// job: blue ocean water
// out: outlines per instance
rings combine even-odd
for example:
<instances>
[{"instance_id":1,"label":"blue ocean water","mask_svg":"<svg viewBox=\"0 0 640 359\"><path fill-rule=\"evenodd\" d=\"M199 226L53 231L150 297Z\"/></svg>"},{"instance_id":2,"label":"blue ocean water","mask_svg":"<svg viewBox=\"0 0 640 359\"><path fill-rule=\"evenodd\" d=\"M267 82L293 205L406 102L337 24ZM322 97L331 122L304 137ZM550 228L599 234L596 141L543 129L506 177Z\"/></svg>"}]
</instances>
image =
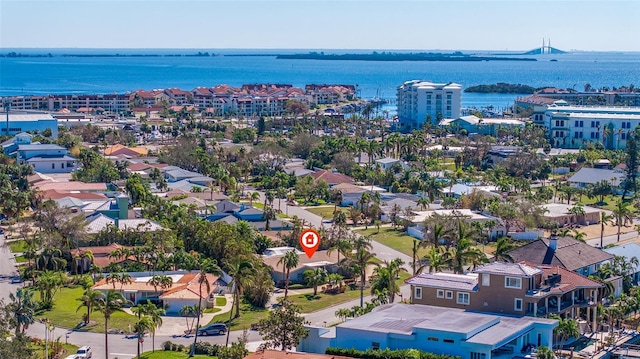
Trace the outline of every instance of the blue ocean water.
<instances>
[{"instance_id":1,"label":"blue ocean water","mask_svg":"<svg viewBox=\"0 0 640 359\"><path fill-rule=\"evenodd\" d=\"M536 56L537 61L427 62L394 62L319 60L291 60L277 59L273 56L223 56L228 54L301 53L307 50L213 50L221 56L198 57L62 57L57 55L70 53L149 54L194 54L200 50L133 50L111 49L101 50L83 49L57 50L39 49L0 49L0 53L16 52L44 54L52 53L55 57L38 57L0 58L0 95L26 95L96 93L122 93L139 89L150 89L176 87L187 90L200 86L210 87L220 84L239 86L249 83L285 83L300 87L312 83L357 84L361 97L367 98L378 97L394 99L397 86L408 80L419 79L441 82L456 82L468 86L501 82L530 85L536 87L551 86L581 90L587 82L593 87L633 85L640 86L640 53L575 53ZM464 93L462 99L464 107L493 105L499 108L510 106L518 95L474 94Z\"/></svg>"}]
</instances>

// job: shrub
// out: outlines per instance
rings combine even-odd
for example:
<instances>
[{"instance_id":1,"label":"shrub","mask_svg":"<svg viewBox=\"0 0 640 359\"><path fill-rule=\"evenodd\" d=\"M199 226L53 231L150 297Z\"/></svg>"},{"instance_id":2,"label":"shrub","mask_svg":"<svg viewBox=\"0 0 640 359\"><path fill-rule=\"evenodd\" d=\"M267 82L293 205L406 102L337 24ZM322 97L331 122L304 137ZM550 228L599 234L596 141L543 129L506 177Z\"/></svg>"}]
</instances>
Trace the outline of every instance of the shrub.
<instances>
[{"instance_id":1,"label":"shrub","mask_svg":"<svg viewBox=\"0 0 640 359\"><path fill-rule=\"evenodd\" d=\"M288 286L290 290L295 290L307 288L305 285L301 284L292 284Z\"/></svg>"},{"instance_id":2,"label":"shrub","mask_svg":"<svg viewBox=\"0 0 640 359\"><path fill-rule=\"evenodd\" d=\"M196 343L195 350L195 354L202 354L212 356L217 356L220 348L220 346L216 344L212 344L207 342L200 341Z\"/></svg>"},{"instance_id":3,"label":"shrub","mask_svg":"<svg viewBox=\"0 0 640 359\"><path fill-rule=\"evenodd\" d=\"M166 341L162 343L163 350L168 351L170 351L172 348L172 343L170 341Z\"/></svg>"},{"instance_id":4,"label":"shrub","mask_svg":"<svg viewBox=\"0 0 640 359\"><path fill-rule=\"evenodd\" d=\"M184 352L187 347L184 346L186 345L178 344L177 347L176 351L180 352Z\"/></svg>"}]
</instances>

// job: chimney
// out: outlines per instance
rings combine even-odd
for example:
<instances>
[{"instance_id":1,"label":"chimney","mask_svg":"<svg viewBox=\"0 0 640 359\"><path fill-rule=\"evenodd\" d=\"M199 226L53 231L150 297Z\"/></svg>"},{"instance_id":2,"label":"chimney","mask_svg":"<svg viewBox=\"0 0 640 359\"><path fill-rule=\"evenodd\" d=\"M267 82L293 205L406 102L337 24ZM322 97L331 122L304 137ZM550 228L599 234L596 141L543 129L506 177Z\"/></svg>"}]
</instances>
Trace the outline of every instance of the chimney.
<instances>
[{"instance_id":1,"label":"chimney","mask_svg":"<svg viewBox=\"0 0 640 359\"><path fill-rule=\"evenodd\" d=\"M557 248L557 241L558 239L557 234L554 233L550 235L549 242L549 248L553 250L554 252Z\"/></svg>"}]
</instances>

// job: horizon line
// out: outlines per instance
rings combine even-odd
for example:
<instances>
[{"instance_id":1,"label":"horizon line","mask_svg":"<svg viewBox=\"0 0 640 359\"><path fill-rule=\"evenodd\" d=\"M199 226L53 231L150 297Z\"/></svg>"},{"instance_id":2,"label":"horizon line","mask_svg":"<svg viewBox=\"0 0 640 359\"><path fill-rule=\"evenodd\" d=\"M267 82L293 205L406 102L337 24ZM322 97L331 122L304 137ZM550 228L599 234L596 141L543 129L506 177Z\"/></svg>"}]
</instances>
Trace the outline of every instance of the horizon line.
<instances>
[{"instance_id":1,"label":"horizon line","mask_svg":"<svg viewBox=\"0 0 640 359\"><path fill-rule=\"evenodd\" d=\"M392 48L284 48L250 47L224 48L217 48L213 47L205 48L175 47L82 47L0 47L0 51L15 50L164 50L206 50L210 51L215 50L228 50L233 51L256 50L274 51L283 50L290 51L295 50L304 51L346 51L350 50L357 51L461 51L478 52L482 51L487 52L525 52L537 49L538 47L527 49L424 49ZM561 50L570 53L590 52L595 53L638 53L640 50L593 50L572 49L568 50Z\"/></svg>"}]
</instances>

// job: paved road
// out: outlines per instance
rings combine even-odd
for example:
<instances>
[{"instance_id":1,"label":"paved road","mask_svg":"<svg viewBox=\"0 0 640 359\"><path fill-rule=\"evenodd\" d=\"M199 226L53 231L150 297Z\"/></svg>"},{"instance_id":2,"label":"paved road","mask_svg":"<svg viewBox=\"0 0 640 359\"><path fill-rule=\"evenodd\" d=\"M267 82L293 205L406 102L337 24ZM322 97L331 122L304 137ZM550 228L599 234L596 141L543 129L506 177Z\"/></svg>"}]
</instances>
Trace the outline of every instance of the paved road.
<instances>
[{"instance_id":1,"label":"paved road","mask_svg":"<svg viewBox=\"0 0 640 359\"><path fill-rule=\"evenodd\" d=\"M620 242L629 242L627 241L638 239L639 235L637 231L630 231L632 232L625 233L620 235ZM618 244L617 234L613 234L615 235L603 236L603 246L614 244ZM600 247L600 237L596 237L598 238L587 239L586 242L591 245L595 247Z\"/></svg>"},{"instance_id":2,"label":"paved road","mask_svg":"<svg viewBox=\"0 0 640 359\"><path fill-rule=\"evenodd\" d=\"M14 292L20 286L17 284L11 284L11 279L19 274L18 273L15 267L15 259L13 253L11 253L10 249L5 243L5 236L0 233L0 299L3 299L6 303L9 299L9 293Z\"/></svg>"},{"instance_id":3,"label":"paved road","mask_svg":"<svg viewBox=\"0 0 640 359\"><path fill-rule=\"evenodd\" d=\"M278 199L274 199L274 208L281 208L281 211L291 217L296 216L304 220L306 223L318 228L329 225L322 223L322 217L312 213L300 207L288 205L286 200ZM402 259L405 263L405 268L409 271L411 270L410 265L412 261L412 257L375 241L372 241L372 252L375 253L376 257L384 261L391 261L397 258ZM264 202L264 192L260 192L261 201Z\"/></svg>"}]
</instances>

